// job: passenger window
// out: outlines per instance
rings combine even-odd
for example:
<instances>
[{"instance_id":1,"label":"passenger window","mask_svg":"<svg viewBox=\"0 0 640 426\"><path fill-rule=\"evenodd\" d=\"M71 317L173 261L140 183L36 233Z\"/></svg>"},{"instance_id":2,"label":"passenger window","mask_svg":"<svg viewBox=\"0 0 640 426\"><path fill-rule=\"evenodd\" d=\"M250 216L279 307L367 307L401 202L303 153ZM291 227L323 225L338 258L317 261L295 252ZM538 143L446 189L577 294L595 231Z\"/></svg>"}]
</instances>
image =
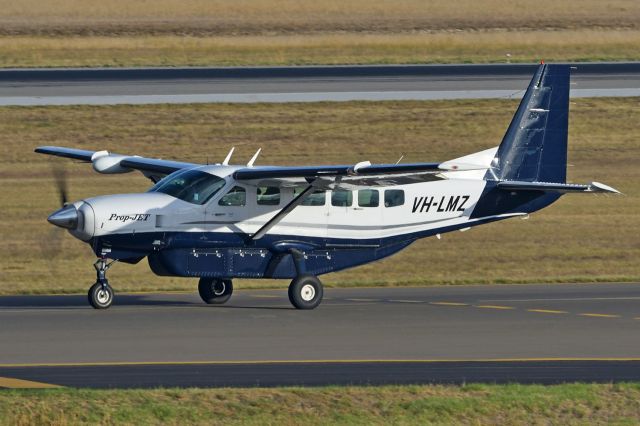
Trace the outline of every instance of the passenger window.
<instances>
[{"instance_id":1,"label":"passenger window","mask_svg":"<svg viewBox=\"0 0 640 426\"><path fill-rule=\"evenodd\" d=\"M245 188L239 186L235 186L220 199L218 204L222 206L246 206L246 192Z\"/></svg>"},{"instance_id":2,"label":"passenger window","mask_svg":"<svg viewBox=\"0 0 640 426\"><path fill-rule=\"evenodd\" d=\"M325 191L321 190L315 190L314 192L306 196L306 197L301 204L303 206L321 206L325 205ZM294 188L294 196L298 196L305 188Z\"/></svg>"},{"instance_id":3,"label":"passenger window","mask_svg":"<svg viewBox=\"0 0 640 426\"><path fill-rule=\"evenodd\" d=\"M398 190L394 189L392 190L385 190L384 195L384 203L385 207L391 207L400 206L404 204L405 199L404 190Z\"/></svg>"},{"instance_id":4,"label":"passenger window","mask_svg":"<svg viewBox=\"0 0 640 426\"><path fill-rule=\"evenodd\" d=\"M337 190L332 191L331 196L331 205L341 207L348 207L352 205L353 200L353 196L351 191L343 190Z\"/></svg>"},{"instance_id":5,"label":"passenger window","mask_svg":"<svg viewBox=\"0 0 640 426\"><path fill-rule=\"evenodd\" d=\"M280 205L280 189L277 187L257 187L257 205Z\"/></svg>"},{"instance_id":6,"label":"passenger window","mask_svg":"<svg viewBox=\"0 0 640 426\"><path fill-rule=\"evenodd\" d=\"M358 190L358 205L361 207L377 207L379 204L379 194L378 190L365 189L367 190Z\"/></svg>"}]
</instances>

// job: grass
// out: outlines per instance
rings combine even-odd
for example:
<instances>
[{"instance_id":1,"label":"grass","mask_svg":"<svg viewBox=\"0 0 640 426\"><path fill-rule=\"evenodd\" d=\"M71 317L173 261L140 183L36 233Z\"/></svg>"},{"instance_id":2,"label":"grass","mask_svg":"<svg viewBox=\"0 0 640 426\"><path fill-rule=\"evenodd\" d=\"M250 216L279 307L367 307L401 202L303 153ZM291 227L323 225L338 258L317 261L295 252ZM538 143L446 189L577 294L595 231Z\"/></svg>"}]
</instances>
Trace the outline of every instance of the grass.
<instances>
[{"instance_id":1,"label":"grass","mask_svg":"<svg viewBox=\"0 0 640 426\"><path fill-rule=\"evenodd\" d=\"M550 0L531 1L469 0L445 1L399 0L367 1L253 0L238 2L195 0L158 0L150 8L147 3L121 0L60 0L52 3L33 0L14 1L0 0L0 67L177 66L222 66L326 64L538 62L541 58L550 61L631 61L640 59L640 2L633 0L582 0L579 4Z\"/></svg>"},{"instance_id":2,"label":"grass","mask_svg":"<svg viewBox=\"0 0 640 426\"><path fill-rule=\"evenodd\" d=\"M0 34L47 34L86 35L91 34L124 35L139 34L220 35L334 32L396 33L431 30L486 29L609 28L640 28L640 6L636 0L581 0L579 5L569 2L550 0L529 1L485 0L481 2L473 0L432 0L427 3L421 0L381 0L374 2L363 0L326 0L321 2L310 0L250 0L239 2L219 0L155 0L151 8L148 3L123 0L60 0L53 2L43 2L36 0L22 0L18 2L2 0L0 4Z\"/></svg>"},{"instance_id":3,"label":"grass","mask_svg":"<svg viewBox=\"0 0 640 426\"><path fill-rule=\"evenodd\" d=\"M17 390L0 392L0 423L13 426L39 424L238 424L324 425L343 424L355 425L412 424L494 424L503 425L526 424L561 424L565 425L594 424L633 425L640 421L640 384L568 384L552 386L522 385L473 385L460 386L410 386L247 389L167 389L145 390L82 390L66 389L39 391Z\"/></svg>"},{"instance_id":4,"label":"grass","mask_svg":"<svg viewBox=\"0 0 640 426\"><path fill-rule=\"evenodd\" d=\"M259 146L264 150L257 164L355 163L359 161L394 162L403 154L405 162L446 160L497 145L515 109L516 100L472 100L464 101L319 103L315 104L179 105L52 107L0 107L3 123L0 135L0 171L2 218L0 225L0 294L19 293L84 292L95 276L91 264L94 258L89 247L48 224L45 217L59 206L52 175L52 165L64 165L68 173L71 200L102 194L145 191L150 183L138 173L126 175L97 175L88 165L32 153L36 146L48 144L202 162L221 161L230 146L236 146L235 162L246 162ZM526 220L515 219L443 235L443 240L423 239L397 255L383 261L323 277L326 284L335 286L374 285L420 285L478 283L639 281L640 235L640 189L638 182L640 102L639 98L579 99L572 102L570 126L569 181L577 182L601 181L622 190L623 196L568 195L552 206ZM195 289L194 279L155 277L144 261L137 265L116 265L110 272L110 279L116 290ZM240 286L285 286L283 281L239 281Z\"/></svg>"},{"instance_id":5,"label":"grass","mask_svg":"<svg viewBox=\"0 0 640 426\"><path fill-rule=\"evenodd\" d=\"M169 35L59 37L37 36L8 36L0 38L0 67L82 67L89 66L108 67L131 66L217 66L330 64L475 63L535 62L542 58L548 61L630 61L639 60L640 30L579 29L575 30L541 31L474 31L409 34L340 34L217 36L200 37Z\"/></svg>"}]
</instances>

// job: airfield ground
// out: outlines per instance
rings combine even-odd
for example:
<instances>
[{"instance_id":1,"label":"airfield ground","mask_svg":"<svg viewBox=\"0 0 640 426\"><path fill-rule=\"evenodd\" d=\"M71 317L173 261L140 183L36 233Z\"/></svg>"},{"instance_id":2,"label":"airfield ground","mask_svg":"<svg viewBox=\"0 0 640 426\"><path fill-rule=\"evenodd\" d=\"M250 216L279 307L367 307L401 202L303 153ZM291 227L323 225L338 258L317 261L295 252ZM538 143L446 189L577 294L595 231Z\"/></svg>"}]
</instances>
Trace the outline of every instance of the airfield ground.
<instances>
[{"instance_id":1,"label":"airfield ground","mask_svg":"<svg viewBox=\"0 0 640 426\"><path fill-rule=\"evenodd\" d=\"M259 146L264 149L258 164L354 163L359 161L394 162L402 155L405 162L444 160L498 145L518 102L506 100L320 103L316 104L192 105L45 107L0 107L4 131L0 134L3 219L0 226L4 241L0 249L0 294L85 292L95 277L91 264L95 258L87 246L48 224L45 217L59 206L53 178L53 165L64 167L68 175L71 200L99 194L144 191L150 183L139 174L108 176L96 174L88 165L34 154L33 147L50 144L201 162L219 162L231 146L236 146L235 162L245 162ZM640 172L634 159L638 157L637 124L640 120L640 101L636 98L572 100L570 126L569 179L574 182L602 181L623 191L623 196L568 195L556 204L526 220L514 219L443 236L443 240L423 239L395 257L376 263L322 278L327 285L339 286L414 285L476 283L639 281L640 247L636 230L640 228L638 179ZM195 290L195 280L155 277L143 261L137 265L116 265L110 272L110 280L118 291L169 290ZM239 288L288 285L283 281L239 281Z\"/></svg>"},{"instance_id":2,"label":"airfield ground","mask_svg":"<svg viewBox=\"0 0 640 426\"><path fill-rule=\"evenodd\" d=\"M406 63L512 62L557 61L637 60L640 41L640 3L632 0L562 2L551 0L506 2L502 0L423 1L413 0L369 2L365 0L341 1L258 0L231 4L224 2L165 0L154 2L152 7L143 2L89 0L85 1L66 0L44 4L37 0L5 3L0 9L0 67L100 66L257 65Z\"/></svg>"},{"instance_id":3,"label":"airfield ground","mask_svg":"<svg viewBox=\"0 0 640 426\"><path fill-rule=\"evenodd\" d=\"M150 36L146 35L134 36L9 36L0 38L0 67L111 67L134 66L240 66L263 65L362 64L482 63L533 62L543 59L549 62L578 61L637 61L640 42L640 31L627 29L604 30L600 29L578 29L553 31L525 30L515 32L502 30L490 31L437 32L424 34L324 34L292 35L280 34L267 37L250 35L232 36L181 37L174 35Z\"/></svg>"},{"instance_id":4,"label":"airfield ground","mask_svg":"<svg viewBox=\"0 0 640 426\"><path fill-rule=\"evenodd\" d=\"M147 390L76 390L70 389L0 391L0 424L13 425L50 424L277 424L287 425L302 424L317 425L340 424L504 424L612 424L617 425L636 424L640 403L640 386L636 384L572 384L551 386L519 385L474 385L460 386L412 386L251 389L169 389Z\"/></svg>"},{"instance_id":5,"label":"airfield ground","mask_svg":"<svg viewBox=\"0 0 640 426\"><path fill-rule=\"evenodd\" d=\"M203 0L158 0L153 3L118 0L57 1L21 0L0 6L0 67L242 65L498 62L637 60L640 41L640 3L633 0L586 0L581 2L476 0L449 1L395 0L372 2L364 0L262 0L232 3ZM1 199L0 294L67 292L84 292L94 277L89 248L45 223L46 215L57 207L50 160L31 153L36 145L55 144L196 161L219 161L233 144L238 147L236 159L246 160L259 145L266 149L259 163L290 164L396 160L403 153L406 161L444 160L497 144L515 108L515 101L460 101L452 102L404 102L284 105L238 105L0 108L0 165ZM533 386L476 384L464 386L345 387L260 389L52 390L7 390L0 393L0 424L191 424L197 423L290 424L430 424L637 424L640 392L639 384ZM324 278L329 285L418 285L477 282L638 281L639 244L638 129L640 106L638 99L578 99L572 103L569 176L575 183L599 179L625 192L623 197L569 196L527 221L508 221L421 242L389 260ZM138 175L98 176L86 166L58 160L68 170L71 199L104 193L145 190L149 183ZM194 280L158 278L144 265L117 265L109 275L117 290L194 289ZM286 283L239 282L240 287Z\"/></svg>"}]
</instances>

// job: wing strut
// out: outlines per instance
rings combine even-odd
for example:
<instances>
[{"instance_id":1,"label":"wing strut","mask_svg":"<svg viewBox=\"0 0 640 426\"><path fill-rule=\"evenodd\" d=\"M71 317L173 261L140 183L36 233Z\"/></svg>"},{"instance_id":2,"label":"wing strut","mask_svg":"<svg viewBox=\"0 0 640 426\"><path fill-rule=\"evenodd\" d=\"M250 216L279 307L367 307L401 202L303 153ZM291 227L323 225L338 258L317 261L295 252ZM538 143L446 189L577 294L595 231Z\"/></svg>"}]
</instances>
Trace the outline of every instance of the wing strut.
<instances>
[{"instance_id":1,"label":"wing strut","mask_svg":"<svg viewBox=\"0 0 640 426\"><path fill-rule=\"evenodd\" d=\"M314 182L315 181L311 181L307 187L297 196L282 209L273 217L268 221L255 233L250 237L250 240L256 240L261 238L274 226L278 223L299 205L303 202L307 195L315 189Z\"/></svg>"}]
</instances>

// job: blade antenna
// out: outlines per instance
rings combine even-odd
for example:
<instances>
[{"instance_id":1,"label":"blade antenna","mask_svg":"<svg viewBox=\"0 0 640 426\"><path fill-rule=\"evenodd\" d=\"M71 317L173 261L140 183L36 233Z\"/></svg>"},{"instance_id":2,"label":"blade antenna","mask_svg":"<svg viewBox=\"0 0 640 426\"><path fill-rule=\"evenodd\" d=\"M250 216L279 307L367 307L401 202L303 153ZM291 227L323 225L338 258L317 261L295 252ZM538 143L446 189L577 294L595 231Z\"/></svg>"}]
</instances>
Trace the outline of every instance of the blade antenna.
<instances>
[{"instance_id":1,"label":"blade antenna","mask_svg":"<svg viewBox=\"0 0 640 426\"><path fill-rule=\"evenodd\" d=\"M227 155L224 160L222 164L222 165L227 166L229 165L229 162L235 149L235 147L232 147Z\"/></svg>"},{"instance_id":2,"label":"blade antenna","mask_svg":"<svg viewBox=\"0 0 640 426\"><path fill-rule=\"evenodd\" d=\"M247 164L247 167L253 167L254 163L258 157L261 151L261 149L260 147L251 159Z\"/></svg>"}]
</instances>

